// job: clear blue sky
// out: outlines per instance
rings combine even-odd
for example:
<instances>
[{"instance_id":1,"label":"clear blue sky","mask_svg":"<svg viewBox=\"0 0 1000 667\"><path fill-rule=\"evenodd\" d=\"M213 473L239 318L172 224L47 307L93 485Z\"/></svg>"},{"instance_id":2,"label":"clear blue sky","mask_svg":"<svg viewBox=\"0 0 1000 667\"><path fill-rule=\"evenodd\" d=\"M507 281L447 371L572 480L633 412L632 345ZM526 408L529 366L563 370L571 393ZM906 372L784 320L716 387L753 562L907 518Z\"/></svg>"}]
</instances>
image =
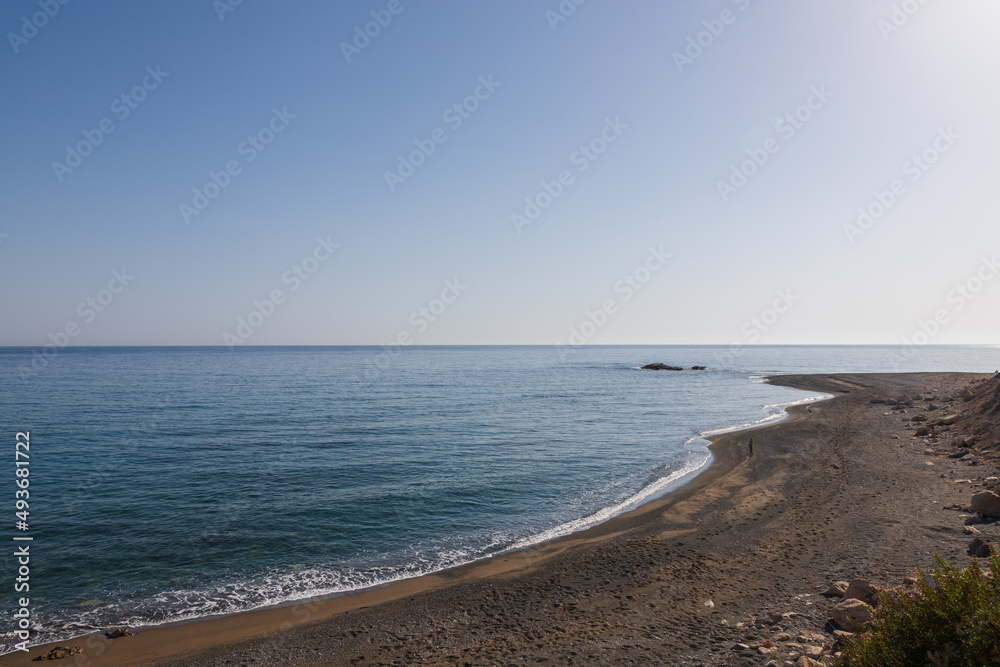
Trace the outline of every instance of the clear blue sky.
<instances>
[{"instance_id":1,"label":"clear blue sky","mask_svg":"<svg viewBox=\"0 0 1000 667\"><path fill-rule=\"evenodd\" d=\"M73 345L221 344L261 304L246 344L381 344L402 336L415 344L561 344L594 313L587 343L897 343L943 312L934 343L996 343L1000 278L987 262L999 252L1000 6L993 0L930 1L892 22L893 2L883 0L670 2L589 0L563 18L558 1L273 2L192 0L99 3L11 0L0 6L2 106L0 196L0 344L42 346L71 324ZM844 229L898 181L886 214L865 229ZM561 193L529 225L512 222L544 188ZM719 188L753 153L764 163L739 187ZM212 179L227 183L198 215L183 212ZM419 141L435 149L413 172L396 170ZM378 17L386 24L361 48L343 48ZM910 159L926 151L937 162L920 167ZM263 302L277 289L283 298L272 310ZM292 266L315 269L301 282ZM83 141L84 157L66 156Z\"/></svg>"}]
</instances>

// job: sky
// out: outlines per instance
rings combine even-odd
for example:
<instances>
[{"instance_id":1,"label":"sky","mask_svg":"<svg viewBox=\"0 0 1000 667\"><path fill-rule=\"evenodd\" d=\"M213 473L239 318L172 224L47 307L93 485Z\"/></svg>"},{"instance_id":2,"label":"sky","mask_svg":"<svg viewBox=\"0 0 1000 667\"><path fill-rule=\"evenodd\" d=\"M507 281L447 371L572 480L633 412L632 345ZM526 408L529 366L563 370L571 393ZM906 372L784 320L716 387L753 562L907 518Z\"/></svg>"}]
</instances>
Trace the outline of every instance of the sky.
<instances>
[{"instance_id":1,"label":"sky","mask_svg":"<svg viewBox=\"0 0 1000 667\"><path fill-rule=\"evenodd\" d=\"M301 2L181 0L136 3L9 0L0 5L0 114L0 345L309 345L562 344L984 344L997 342L1000 124L1000 4L992 0L713 1L709 2L576 0Z\"/></svg>"}]
</instances>

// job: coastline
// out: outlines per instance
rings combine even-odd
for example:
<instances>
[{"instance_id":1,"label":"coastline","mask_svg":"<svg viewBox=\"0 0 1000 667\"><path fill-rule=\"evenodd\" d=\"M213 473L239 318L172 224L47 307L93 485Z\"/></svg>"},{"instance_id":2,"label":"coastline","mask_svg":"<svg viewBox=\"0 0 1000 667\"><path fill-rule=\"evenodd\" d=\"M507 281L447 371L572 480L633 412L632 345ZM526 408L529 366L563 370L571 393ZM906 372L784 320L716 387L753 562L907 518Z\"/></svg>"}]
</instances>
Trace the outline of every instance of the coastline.
<instances>
[{"instance_id":1,"label":"coastline","mask_svg":"<svg viewBox=\"0 0 1000 667\"><path fill-rule=\"evenodd\" d=\"M332 654L321 650L325 664L346 663L351 655L361 663L388 655L383 647L357 639L362 635L371 640L373 631L353 632L348 626L380 628L379 633L414 623L421 609L432 608L439 612L485 608L482 601L501 591L508 595L519 591L530 600L539 578L581 567L582 560L605 565L587 573L607 572L608 561L620 567L637 559L635 545L660 544L658 558L650 556L649 566L689 561L688 552L725 551L741 541L700 539L694 533L714 530L718 539L725 532L720 514L743 512L780 497L774 483L788 484L787 464L796 458L796 443L832 427L816 416L836 412L836 420L857 424L861 401L874 385L907 383L957 385L985 375L940 374L772 376L768 382L836 396L831 400L801 402L786 409L787 417L773 423L708 436L713 462L683 486L584 530L444 571L341 596L143 630L134 637L110 640L94 636L57 643L84 648L84 655L75 657L77 665L222 664L225 653L255 650L251 645L277 645L305 631L323 633L321 644L338 647ZM574 593L605 594L616 587L585 577L567 587ZM269 654L285 656L277 664L315 664L316 650L298 656L283 649ZM50 644L27 653L0 655L0 665L26 664L31 658L51 648ZM428 661L429 656L405 653L406 641L391 646L388 653L403 651L404 660ZM752 539L758 518L750 517L745 527L749 534L728 536ZM746 444L750 436L759 439L752 457ZM435 642L421 643L422 648L436 654ZM694 607L695 617L711 612ZM523 633L526 623L523 618L515 625ZM675 547L666 546L672 539L679 539ZM783 447L767 446L772 439ZM465 640L482 638L466 633ZM553 608L566 609L565 601ZM748 502L738 506L738 497Z\"/></svg>"},{"instance_id":2,"label":"coastline","mask_svg":"<svg viewBox=\"0 0 1000 667\"><path fill-rule=\"evenodd\" d=\"M169 628L255 613L292 607L345 596L351 596L396 585L406 581L435 575L516 552L584 531L624 514L637 510L650 502L654 502L687 485L709 468L714 462L711 438L724 434L757 428L778 423L788 417L787 408L832 398L828 393L761 406L763 417L728 426L706 428L684 441L684 447L691 453L704 456L700 462L690 461L650 481L624 500L597 510L592 513L566 522L516 540L503 550L474 556L468 561L380 582L352 590L339 591L269 604L255 608L176 620L148 626L129 627L130 631L138 633L156 629ZM38 646L53 647L94 638L101 642L99 634L83 633L78 635L46 642ZM766 376L750 376L749 381L764 384ZM0 666L4 657L0 654Z\"/></svg>"}]
</instances>

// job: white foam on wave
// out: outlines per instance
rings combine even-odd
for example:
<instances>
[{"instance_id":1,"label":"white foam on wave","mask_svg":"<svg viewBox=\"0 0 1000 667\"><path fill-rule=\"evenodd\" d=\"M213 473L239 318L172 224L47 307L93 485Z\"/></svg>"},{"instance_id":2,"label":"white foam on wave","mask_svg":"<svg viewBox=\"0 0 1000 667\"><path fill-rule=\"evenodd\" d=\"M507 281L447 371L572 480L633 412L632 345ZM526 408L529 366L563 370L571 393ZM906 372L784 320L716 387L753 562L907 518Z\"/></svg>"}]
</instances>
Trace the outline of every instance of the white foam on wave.
<instances>
[{"instance_id":1,"label":"white foam on wave","mask_svg":"<svg viewBox=\"0 0 1000 667\"><path fill-rule=\"evenodd\" d=\"M615 505L604 508L584 517L567 522L532 536L519 540L509 547L507 551L520 549L584 530L632 509L680 479L703 468L712 458L711 454L706 452L700 460L690 459L681 467L647 485L634 495ZM701 438L692 438L687 444Z\"/></svg>"},{"instance_id":2,"label":"white foam on wave","mask_svg":"<svg viewBox=\"0 0 1000 667\"><path fill-rule=\"evenodd\" d=\"M749 429L778 422L788 417L787 408L834 398L833 394L819 394L805 398L781 403L765 405L762 409L770 412L765 417L743 424L702 431L701 436L710 436Z\"/></svg>"},{"instance_id":3,"label":"white foam on wave","mask_svg":"<svg viewBox=\"0 0 1000 667\"><path fill-rule=\"evenodd\" d=\"M113 627L126 626L134 630L294 604L382 586L403 580L435 573L481 559L489 552L497 552L511 541L498 534L478 548L443 548L421 553L415 553L406 565L359 568L336 566L319 566L290 571L277 571L245 581L227 583L200 588L164 590L145 598L120 602L108 602L65 614L48 615L42 623L32 628L35 632L30 645L71 640ZM0 639L0 655L14 650L13 644Z\"/></svg>"}]
</instances>

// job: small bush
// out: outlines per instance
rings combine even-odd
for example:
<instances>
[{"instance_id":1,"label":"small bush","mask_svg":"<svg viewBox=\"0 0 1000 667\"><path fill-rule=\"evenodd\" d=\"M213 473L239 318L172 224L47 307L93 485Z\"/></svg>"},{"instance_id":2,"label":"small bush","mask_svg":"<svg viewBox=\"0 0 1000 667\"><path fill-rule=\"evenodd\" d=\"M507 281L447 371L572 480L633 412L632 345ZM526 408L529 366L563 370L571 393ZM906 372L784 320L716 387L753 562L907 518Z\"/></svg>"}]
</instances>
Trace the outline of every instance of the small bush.
<instances>
[{"instance_id":1,"label":"small bush","mask_svg":"<svg viewBox=\"0 0 1000 667\"><path fill-rule=\"evenodd\" d=\"M907 592L890 591L881 595L873 628L857 635L844 648L839 665L865 667L977 667L1000 666L1000 558L994 553L988 564L993 577L985 578L977 560L963 571L936 556L936 566L930 579L921 572L915 591Z\"/></svg>"}]
</instances>

